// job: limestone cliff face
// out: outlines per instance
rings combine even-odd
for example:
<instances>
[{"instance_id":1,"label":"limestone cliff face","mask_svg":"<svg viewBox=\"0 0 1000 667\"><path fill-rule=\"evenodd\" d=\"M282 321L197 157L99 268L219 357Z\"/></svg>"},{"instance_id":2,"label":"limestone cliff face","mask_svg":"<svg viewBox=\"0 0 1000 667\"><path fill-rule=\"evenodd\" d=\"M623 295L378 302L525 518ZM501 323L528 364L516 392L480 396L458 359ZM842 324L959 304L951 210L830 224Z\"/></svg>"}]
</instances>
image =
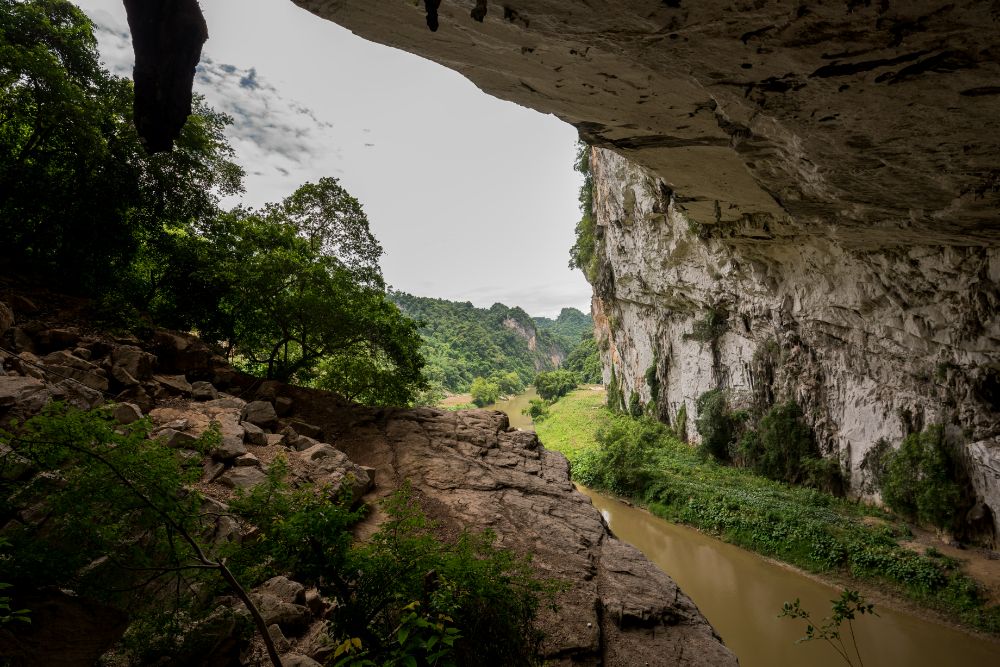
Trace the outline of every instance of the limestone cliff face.
<instances>
[{"instance_id":1,"label":"limestone cliff face","mask_svg":"<svg viewBox=\"0 0 1000 667\"><path fill-rule=\"evenodd\" d=\"M599 148L596 160L602 267L595 289L594 315L607 342L605 362L613 364L626 390L648 398L644 372L656 361L663 416L668 417L703 391L720 385L736 395L795 398L805 407L826 449L846 455L856 484L862 454L880 437L898 441L904 427L943 421L965 444L978 496L1000 516L1000 226L997 213L1000 202L1000 6L995 2L920 0L905 3L682 0L510 0L502 3L443 0L437 13L438 31L428 31L424 3L347 0L296 0L297 4L371 39L428 57L461 72L489 93L560 117L578 127L581 137ZM725 314L725 331L702 342L686 335Z\"/></svg>"},{"instance_id":2,"label":"limestone cliff face","mask_svg":"<svg viewBox=\"0 0 1000 667\"><path fill-rule=\"evenodd\" d=\"M688 433L694 433L695 399L709 389L725 388L735 404L795 399L804 407L825 452L845 456L851 471L852 487L860 493L862 457L880 437L897 444L905 433L924 424L943 423L965 444L977 496L1000 515L1000 419L997 390L1000 382L1000 248L913 245L876 250L845 247L836 237L803 233L793 225L699 225L683 213L663 180L610 151L597 149L592 156L600 269L595 281L594 312L608 381L612 367L627 399L635 391L644 403L651 399L644 372L653 365L660 384L658 409L663 419L676 419L681 406L686 406Z\"/></svg>"}]
</instances>

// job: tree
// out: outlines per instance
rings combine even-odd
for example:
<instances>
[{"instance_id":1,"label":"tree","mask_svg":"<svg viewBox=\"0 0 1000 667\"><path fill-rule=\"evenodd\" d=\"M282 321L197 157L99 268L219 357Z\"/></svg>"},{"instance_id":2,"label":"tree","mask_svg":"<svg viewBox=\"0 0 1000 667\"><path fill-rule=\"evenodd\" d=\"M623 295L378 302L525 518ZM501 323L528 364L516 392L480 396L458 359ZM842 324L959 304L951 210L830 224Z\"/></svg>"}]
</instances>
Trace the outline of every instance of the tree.
<instances>
[{"instance_id":1,"label":"tree","mask_svg":"<svg viewBox=\"0 0 1000 667\"><path fill-rule=\"evenodd\" d=\"M472 402L479 407L484 407L497 401L500 395L500 390L497 385L481 377L477 377L473 381L470 389L470 393L472 397Z\"/></svg>"},{"instance_id":2,"label":"tree","mask_svg":"<svg viewBox=\"0 0 1000 667\"><path fill-rule=\"evenodd\" d=\"M599 384L603 382L603 369L599 354L598 345L592 333L586 333L578 345L571 351L562 364L563 369L576 373L584 383Z\"/></svg>"},{"instance_id":3,"label":"tree","mask_svg":"<svg viewBox=\"0 0 1000 667\"><path fill-rule=\"evenodd\" d=\"M315 384L357 400L382 404L406 404L426 383L420 374L424 363L416 324L387 299L377 261L382 249L369 231L367 218L334 179L322 179L319 184L307 184L282 203L266 206L261 212L241 208L219 216L202 227L202 236L182 239L189 271L185 280L172 283L164 300L181 303L185 293L199 295L186 301L194 316L192 323L204 337L224 342L231 357L249 371L269 378ZM350 214L337 219L334 202L344 202ZM308 207L302 201L320 198L323 206Z\"/></svg>"},{"instance_id":4,"label":"tree","mask_svg":"<svg viewBox=\"0 0 1000 667\"><path fill-rule=\"evenodd\" d=\"M696 421L696 427L701 439L699 450L705 456L711 456L722 463L731 459L729 448L734 436L734 427L725 396L721 390L716 389L701 394L696 401L696 407L698 414Z\"/></svg>"},{"instance_id":5,"label":"tree","mask_svg":"<svg viewBox=\"0 0 1000 667\"><path fill-rule=\"evenodd\" d=\"M579 382L578 378L575 373L564 370L558 370L536 374L534 385L539 396L546 400L555 400L565 395L577 387Z\"/></svg>"},{"instance_id":6,"label":"tree","mask_svg":"<svg viewBox=\"0 0 1000 667\"><path fill-rule=\"evenodd\" d=\"M148 262L141 266L134 261L139 253L158 255L172 233L216 212L219 195L237 192L241 188L242 170L231 162L232 153L221 131L229 119L200 104L183 132L177 151L152 157L145 154L132 126L132 83L111 75L100 66L91 21L77 8L64 0L0 1L0 221L0 230L9 262L19 270L37 273L65 289L92 294L123 288L132 299L148 295L148 282L155 277Z\"/></svg>"},{"instance_id":7,"label":"tree","mask_svg":"<svg viewBox=\"0 0 1000 667\"><path fill-rule=\"evenodd\" d=\"M962 473L961 464L945 439L944 430L940 425L934 425L921 432L911 434L905 438L898 450L885 452L885 471L881 486L882 496L887 505L895 511L912 519L931 524L942 529L955 529L967 505L963 505L963 485L959 483Z\"/></svg>"}]
</instances>

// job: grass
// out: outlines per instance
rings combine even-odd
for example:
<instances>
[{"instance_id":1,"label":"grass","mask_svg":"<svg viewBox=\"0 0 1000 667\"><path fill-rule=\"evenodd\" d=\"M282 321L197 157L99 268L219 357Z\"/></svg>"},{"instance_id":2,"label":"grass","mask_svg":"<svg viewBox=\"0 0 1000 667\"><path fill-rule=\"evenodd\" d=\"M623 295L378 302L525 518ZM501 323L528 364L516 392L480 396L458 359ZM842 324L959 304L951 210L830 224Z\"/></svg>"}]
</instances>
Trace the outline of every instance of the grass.
<instances>
[{"instance_id":1,"label":"grass","mask_svg":"<svg viewBox=\"0 0 1000 667\"><path fill-rule=\"evenodd\" d=\"M595 420L608 412L604 408L606 397L605 392L589 389L577 389L550 406L548 416L543 420L534 422L536 433L547 448L561 452L572 462L578 452L597 446Z\"/></svg>"},{"instance_id":2,"label":"grass","mask_svg":"<svg viewBox=\"0 0 1000 667\"><path fill-rule=\"evenodd\" d=\"M911 537L908 526L884 511L812 489L772 481L741 469L702 460L691 446L677 440L667 428L653 421L613 414L604 407L601 393L590 391L577 391L557 402L536 429L544 446L563 452L571 461L574 479L590 487L630 497L663 519L691 525L739 546L813 572L842 575L890 589L984 631L1000 634L1000 607L986 607L977 583L962 572L957 562L919 554L900 545L899 541ZM880 521L863 521L872 515Z\"/></svg>"}]
</instances>

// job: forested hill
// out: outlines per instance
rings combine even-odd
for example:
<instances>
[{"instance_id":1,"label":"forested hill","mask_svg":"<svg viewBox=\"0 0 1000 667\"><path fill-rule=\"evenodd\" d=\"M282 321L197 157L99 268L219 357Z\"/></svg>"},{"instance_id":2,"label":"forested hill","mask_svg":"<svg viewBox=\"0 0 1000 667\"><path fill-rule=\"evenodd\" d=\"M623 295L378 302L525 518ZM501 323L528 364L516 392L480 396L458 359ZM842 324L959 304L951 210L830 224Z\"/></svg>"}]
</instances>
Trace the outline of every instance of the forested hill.
<instances>
[{"instance_id":1,"label":"forested hill","mask_svg":"<svg viewBox=\"0 0 1000 667\"><path fill-rule=\"evenodd\" d=\"M582 338L592 336L593 328L593 319L589 314L585 314L576 308L563 308L555 320L543 317L533 317L537 330L549 332L566 350L571 350L579 344Z\"/></svg>"},{"instance_id":2,"label":"forested hill","mask_svg":"<svg viewBox=\"0 0 1000 667\"><path fill-rule=\"evenodd\" d=\"M577 344L584 332L592 330L592 318L575 309L564 309L556 320L545 318L532 318L523 309L498 303L487 309L474 307L471 303L413 296L402 292L392 292L389 297L408 316L422 323L419 332L425 343L423 352L427 360L425 375L431 382L453 392L463 392L468 390L474 378L515 372L524 384L531 383L537 371L556 369Z\"/></svg>"}]
</instances>

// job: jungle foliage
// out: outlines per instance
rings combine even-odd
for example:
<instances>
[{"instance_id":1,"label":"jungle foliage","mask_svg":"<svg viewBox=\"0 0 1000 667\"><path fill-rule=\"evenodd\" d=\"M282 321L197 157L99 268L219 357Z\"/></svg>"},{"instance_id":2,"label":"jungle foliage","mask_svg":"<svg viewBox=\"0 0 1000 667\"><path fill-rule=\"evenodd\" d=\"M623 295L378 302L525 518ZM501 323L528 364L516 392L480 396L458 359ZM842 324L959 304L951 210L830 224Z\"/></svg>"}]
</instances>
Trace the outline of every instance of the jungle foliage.
<instances>
[{"instance_id":1,"label":"jungle foliage","mask_svg":"<svg viewBox=\"0 0 1000 667\"><path fill-rule=\"evenodd\" d=\"M420 322L419 333L424 342L424 353L427 363L424 373L429 382L451 392L468 391L476 377L498 385L499 395L515 393L532 381L538 369L553 369L551 355L566 356L578 342L582 333L592 328L591 318L575 309L564 308L557 319L532 318L520 308L497 303L488 309L477 308L470 303L420 297L393 291L389 297L408 316ZM515 373L520 380L520 386L511 392L504 389L502 378ZM535 342L533 351L529 341L533 337Z\"/></svg>"}]
</instances>

